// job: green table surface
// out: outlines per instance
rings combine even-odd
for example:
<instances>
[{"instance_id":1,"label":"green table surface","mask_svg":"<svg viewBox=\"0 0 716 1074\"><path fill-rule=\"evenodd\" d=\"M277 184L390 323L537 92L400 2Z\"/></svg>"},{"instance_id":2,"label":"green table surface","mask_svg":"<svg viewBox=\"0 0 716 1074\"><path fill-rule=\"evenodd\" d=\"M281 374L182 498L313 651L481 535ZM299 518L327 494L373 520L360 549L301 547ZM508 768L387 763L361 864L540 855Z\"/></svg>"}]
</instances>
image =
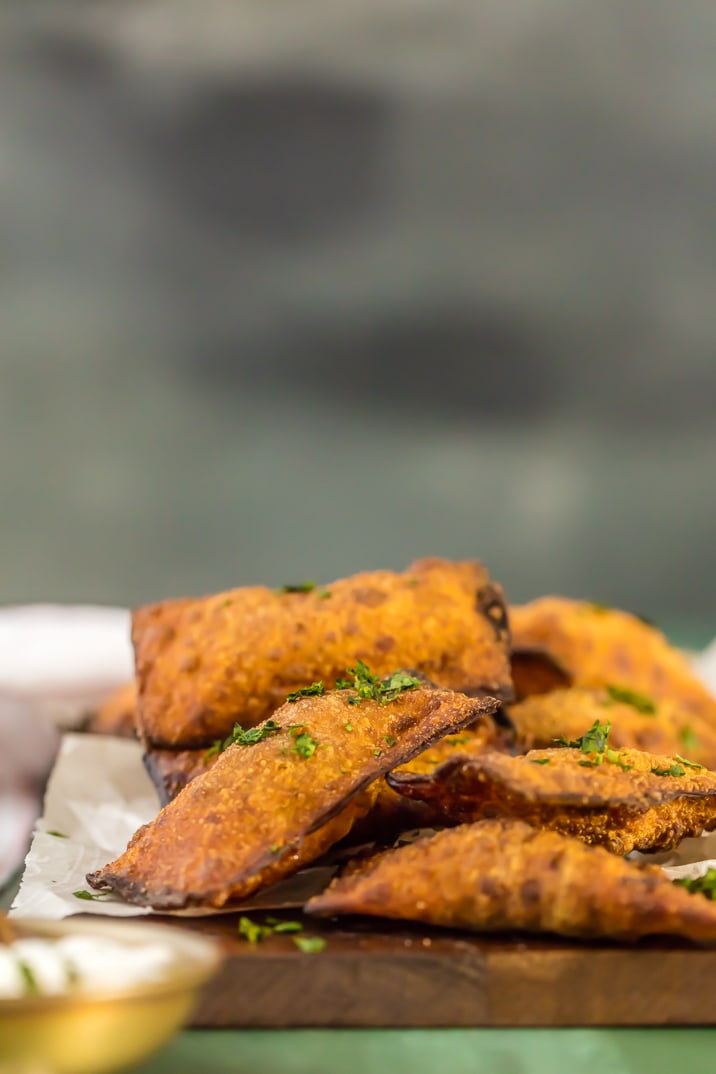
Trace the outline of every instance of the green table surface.
<instances>
[{"instance_id":1,"label":"green table surface","mask_svg":"<svg viewBox=\"0 0 716 1074\"><path fill-rule=\"evenodd\" d=\"M399 1074L556 1074L688 1074L712 1069L716 1049L716 1027L706 1028L584 1029L480 1029L410 1030L363 1029L231 1030L188 1030L179 1034L157 1055L126 1074L386 1074L393 1069ZM668 635L684 648L700 648L713 637L713 625L691 623L673 623ZM0 893L0 904L9 902L9 892Z\"/></svg>"},{"instance_id":2,"label":"green table surface","mask_svg":"<svg viewBox=\"0 0 716 1074\"><path fill-rule=\"evenodd\" d=\"M716 1043L716 1029L649 1029L616 1029L506 1030L502 1029L446 1030L366 1030L188 1031L181 1034L155 1058L134 1069L131 1074L355 1074L387 1074L391 1069L401 1074L558 1074L673 1074L677 1072L704 1072L712 1068Z\"/></svg>"}]
</instances>

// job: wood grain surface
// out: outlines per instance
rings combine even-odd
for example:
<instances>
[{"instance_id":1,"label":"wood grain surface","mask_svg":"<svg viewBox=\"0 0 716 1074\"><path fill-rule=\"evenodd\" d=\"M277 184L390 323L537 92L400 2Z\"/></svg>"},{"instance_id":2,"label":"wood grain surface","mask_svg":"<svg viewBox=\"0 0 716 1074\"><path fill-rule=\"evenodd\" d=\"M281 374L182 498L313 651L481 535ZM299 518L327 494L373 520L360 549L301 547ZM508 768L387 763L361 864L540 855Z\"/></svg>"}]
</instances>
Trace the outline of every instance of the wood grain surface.
<instances>
[{"instance_id":1,"label":"wood grain surface","mask_svg":"<svg viewBox=\"0 0 716 1074\"><path fill-rule=\"evenodd\" d=\"M302 953L286 933L252 945L238 935L238 914L191 920L165 919L168 924L218 938L226 953L225 965L206 990L192 1024L203 1027L360 1027L581 1026L716 1025L716 949L699 949L678 941L660 940L625 946L520 937L498 939L374 921L346 920L338 924L311 921L291 912L275 916L304 921L304 935L325 937L326 946L319 954Z\"/></svg>"}]
</instances>

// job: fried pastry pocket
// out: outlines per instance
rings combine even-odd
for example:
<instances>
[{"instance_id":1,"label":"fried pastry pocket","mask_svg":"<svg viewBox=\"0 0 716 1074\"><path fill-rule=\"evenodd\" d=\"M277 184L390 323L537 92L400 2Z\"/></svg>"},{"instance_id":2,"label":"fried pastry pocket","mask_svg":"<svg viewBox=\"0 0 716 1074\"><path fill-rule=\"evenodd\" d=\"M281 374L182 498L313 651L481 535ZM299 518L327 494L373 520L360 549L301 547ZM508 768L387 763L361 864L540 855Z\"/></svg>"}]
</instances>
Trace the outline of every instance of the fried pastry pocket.
<instances>
[{"instance_id":1,"label":"fried pastry pocket","mask_svg":"<svg viewBox=\"0 0 716 1074\"><path fill-rule=\"evenodd\" d=\"M356 864L305 905L306 913L325 916L362 914L489 933L519 931L556 934L585 939L605 938L629 941L656 933L677 936L706 944L716 943L716 904L673 884L657 866L639 865L552 831L537 830L516 819L493 819L449 829Z\"/></svg>"},{"instance_id":2,"label":"fried pastry pocket","mask_svg":"<svg viewBox=\"0 0 716 1074\"><path fill-rule=\"evenodd\" d=\"M603 743L601 750L582 751L591 742L584 735L580 747L533 750L520 757L494 752L475 757L455 757L427 775L401 771L389 773L386 781L397 792L427 802L441 811L446 824L497 816L520 818L534 826L572 835L586 843L599 844L616 854L673 847L685 836L694 836L716 827L716 775L681 757L663 757L632 749L614 750Z\"/></svg>"},{"instance_id":3,"label":"fried pastry pocket","mask_svg":"<svg viewBox=\"0 0 716 1074\"><path fill-rule=\"evenodd\" d=\"M214 740L229 735L235 722L247 728L267 718L291 691L315 680L330 686L360 659L382 676L396 667L412 668L443 687L474 695L512 696L507 615L503 594L479 563L427 559L415 563L404 572L379 571L360 574L320 587L298 587L288 592L259 587L239 589L198 600L169 601L135 610L132 631L138 687L138 731L144 743L164 748L185 749L210 746Z\"/></svg>"},{"instance_id":4,"label":"fried pastry pocket","mask_svg":"<svg viewBox=\"0 0 716 1074\"><path fill-rule=\"evenodd\" d=\"M658 701L674 701L687 714L701 716L716 727L716 700L694 673L685 655L669 643L662 633L636 616L620 610L554 596L547 596L523 605L509 607L513 646L517 649L536 645L545 647L566 670L576 686L603 687L616 683L635 691L641 692Z\"/></svg>"},{"instance_id":5,"label":"fried pastry pocket","mask_svg":"<svg viewBox=\"0 0 716 1074\"><path fill-rule=\"evenodd\" d=\"M270 720L246 733L219 755L214 766L188 784L155 820L139 829L120 858L87 876L92 887L111 890L128 901L160 909L193 906L220 907L285 877L316 858L348 833L355 819L371 806L375 793L371 786L388 770L400 765L448 733L454 732L497 707L496 699L475 699L450 691L439 690L413 679L413 685L379 701L362 697L353 689L318 692L285 703Z\"/></svg>"}]
</instances>

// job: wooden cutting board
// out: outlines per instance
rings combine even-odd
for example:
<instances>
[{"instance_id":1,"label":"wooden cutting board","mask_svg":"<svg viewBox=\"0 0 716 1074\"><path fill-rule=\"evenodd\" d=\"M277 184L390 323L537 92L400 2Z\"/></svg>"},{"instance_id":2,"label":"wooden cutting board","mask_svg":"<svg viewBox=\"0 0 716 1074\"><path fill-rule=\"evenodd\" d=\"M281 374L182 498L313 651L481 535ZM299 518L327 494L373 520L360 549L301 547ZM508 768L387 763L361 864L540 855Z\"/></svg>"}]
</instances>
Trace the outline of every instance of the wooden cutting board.
<instances>
[{"instance_id":1,"label":"wooden cutting board","mask_svg":"<svg viewBox=\"0 0 716 1074\"><path fill-rule=\"evenodd\" d=\"M305 935L325 937L327 946L319 953L309 955L298 950L289 935L274 936L254 946L238 936L238 914L167 923L218 938L226 953L226 962L203 996L192 1024L203 1027L318 1027L623 1026L716 1024L716 950L698 949L677 941L649 941L630 947L527 938L493 939L440 930L366 920L348 920L339 924L314 922L293 911L275 916L304 922Z\"/></svg>"}]
</instances>

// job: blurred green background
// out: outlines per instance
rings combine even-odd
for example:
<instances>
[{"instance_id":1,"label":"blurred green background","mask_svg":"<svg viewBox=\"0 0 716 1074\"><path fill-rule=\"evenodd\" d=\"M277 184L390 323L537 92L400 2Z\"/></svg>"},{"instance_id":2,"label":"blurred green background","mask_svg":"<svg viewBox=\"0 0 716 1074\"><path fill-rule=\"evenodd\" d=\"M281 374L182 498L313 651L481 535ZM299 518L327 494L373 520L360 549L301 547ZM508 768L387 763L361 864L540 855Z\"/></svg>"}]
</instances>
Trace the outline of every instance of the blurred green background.
<instances>
[{"instance_id":1,"label":"blurred green background","mask_svg":"<svg viewBox=\"0 0 716 1074\"><path fill-rule=\"evenodd\" d=\"M398 567L423 554L482 558L514 601L554 590L623 606L671 623L715 622L716 264L715 9L702 2L590 5L585 2L385 3L81 3L0 4L0 489L3 495L1 601L62 600L130 603L260 581L328 580L361 568Z\"/></svg>"}]
</instances>

